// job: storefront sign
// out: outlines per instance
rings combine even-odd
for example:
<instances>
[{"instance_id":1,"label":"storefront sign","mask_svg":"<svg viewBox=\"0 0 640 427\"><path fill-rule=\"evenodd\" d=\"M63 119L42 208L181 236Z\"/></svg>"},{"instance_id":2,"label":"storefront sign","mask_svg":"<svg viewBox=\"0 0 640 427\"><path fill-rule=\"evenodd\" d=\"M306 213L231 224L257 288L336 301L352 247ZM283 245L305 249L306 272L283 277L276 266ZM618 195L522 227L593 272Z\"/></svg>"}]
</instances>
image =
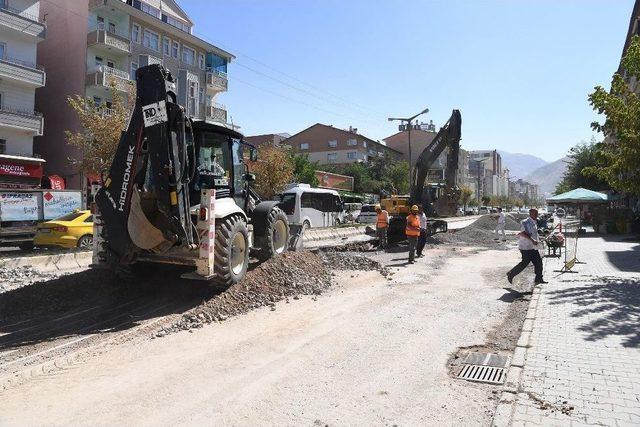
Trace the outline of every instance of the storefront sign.
<instances>
[{"instance_id":1,"label":"storefront sign","mask_svg":"<svg viewBox=\"0 0 640 427\"><path fill-rule=\"evenodd\" d=\"M41 178L43 171L41 164L22 164L12 163L5 160L0 160L0 175L14 176L19 177Z\"/></svg>"},{"instance_id":2,"label":"storefront sign","mask_svg":"<svg viewBox=\"0 0 640 427\"><path fill-rule=\"evenodd\" d=\"M5 192L0 194L0 221L34 221L38 220L38 193L22 192Z\"/></svg>"},{"instance_id":3,"label":"storefront sign","mask_svg":"<svg viewBox=\"0 0 640 427\"><path fill-rule=\"evenodd\" d=\"M44 220L47 220L57 218L71 212L76 209L81 209L81 193L79 192L44 191L43 196Z\"/></svg>"},{"instance_id":4,"label":"storefront sign","mask_svg":"<svg viewBox=\"0 0 640 427\"><path fill-rule=\"evenodd\" d=\"M65 188L65 183L63 178L57 175L50 175L49 174L48 179L50 183L50 188L53 190L64 190Z\"/></svg>"}]
</instances>

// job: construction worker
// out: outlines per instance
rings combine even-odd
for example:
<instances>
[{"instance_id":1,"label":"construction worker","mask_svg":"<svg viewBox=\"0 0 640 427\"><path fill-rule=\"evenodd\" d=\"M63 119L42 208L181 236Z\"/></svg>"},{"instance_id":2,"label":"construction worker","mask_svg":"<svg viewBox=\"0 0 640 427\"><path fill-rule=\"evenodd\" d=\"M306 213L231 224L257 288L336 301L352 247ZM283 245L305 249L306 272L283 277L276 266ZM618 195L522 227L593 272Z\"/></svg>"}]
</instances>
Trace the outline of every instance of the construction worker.
<instances>
[{"instance_id":1,"label":"construction worker","mask_svg":"<svg viewBox=\"0 0 640 427\"><path fill-rule=\"evenodd\" d=\"M407 237L409 248L409 263L415 263L415 255L417 240L420 235L420 219L418 214L419 210L417 205L412 205L410 212L406 219L406 224L405 233Z\"/></svg>"},{"instance_id":2,"label":"construction worker","mask_svg":"<svg viewBox=\"0 0 640 427\"><path fill-rule=\"evenodd\" d=\"M382 209L378 203L375 208L377 214L376 225L376 234L379 240L379 248L386 249L387 245L387 234L389 223L389 215L387 211Z\"/></svg>"},{"instance_id":3,"label":"construction worker","mask_svg":"<svg viewBox=\"0 0 640 427\"><path fill-rule=\"evenodd\" d=\"M420 206L418 215L420 222L420 235L417 241L416 253L418 258L422 257L423 255L422 253L426 243L427 237L427 218L422 206Z\"/></svg>"}]
</instances>

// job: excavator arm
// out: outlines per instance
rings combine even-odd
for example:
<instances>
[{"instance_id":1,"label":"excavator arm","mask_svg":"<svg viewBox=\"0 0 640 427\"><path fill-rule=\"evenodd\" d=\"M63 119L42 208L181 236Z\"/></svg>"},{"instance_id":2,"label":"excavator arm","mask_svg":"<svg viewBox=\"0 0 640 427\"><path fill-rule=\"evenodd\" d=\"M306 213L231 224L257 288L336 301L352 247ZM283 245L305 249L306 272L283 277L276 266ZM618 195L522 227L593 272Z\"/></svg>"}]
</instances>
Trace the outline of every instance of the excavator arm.
<instances>
[{"instance_id":1,"label":"excavator arm","mask_svg":"<svg viewBox=\"0 0 640 427\"><path fill-rule=\"evenodd\" d=\"M103 186L96 195L96 203L103 220L109 248L119 261L126 263L135 259L135 255L142 250L162 252L175 245L182 245L191 249L196 248L189 211L189 197L188 184L194 173L195 155L193 145L188 138L191 122L185 116L183 108L176 103L175 84L172 74L160 65L151 65L137 69L136 74L136 100L128 127L122 134L114 159Z\"/></svg>"},{"instance_id":2,"label":"excavator arm","mask_svg":"<svg viewBox=\"0 0 640 427\"><path fill-rule=\"evenodd\" d=\"M450 199L454 197L456 192L456 179L458 164L459 145L461 137L461 115L459 110L453 110L452 114L448 121L439 131L433 140L423 151L419 156L414 166L411 176L409 205L417 204L426 206L429 200L425 195L425 183L429 170L433 164L446 148L450 148L445 173L446 186L445 191L445 198ZM437 212L441 214L445 212Z\"/></svg>"}]
</instances>

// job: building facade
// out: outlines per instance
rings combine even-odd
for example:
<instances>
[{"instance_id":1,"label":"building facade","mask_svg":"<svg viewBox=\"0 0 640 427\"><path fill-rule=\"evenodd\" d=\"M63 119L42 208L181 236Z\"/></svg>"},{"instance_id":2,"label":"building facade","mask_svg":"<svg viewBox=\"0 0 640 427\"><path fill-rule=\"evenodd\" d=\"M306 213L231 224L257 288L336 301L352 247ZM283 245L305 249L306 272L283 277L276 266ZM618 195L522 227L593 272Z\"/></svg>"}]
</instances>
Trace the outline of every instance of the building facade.
<instances>
[{"instance_id":1,"label":"building facade","mask_svg":"<svg viewBox=\"0 0 640 427\"><path fill-rule=\"evenodd\" d=\"M357 129L352 127L347 130L336 128L331 126L318 123L284 140L283 144L291 146L296 152L308 154L310 160L322 164L345 164L370 161L372 158L389 156L398 160L402 159L402 153L383 144L357 133Z\"/></svg>"},{"instance_id":2,"label":"building facade","mask_svg":"<svg viewBox=\"0 0 640 427\"><path fill-rule=\"evenodd\" d=\"M266 134L247 136L244 137L244 141L257 147L264 145L272 145L277 146L281 145L286 139L291 136L287 133L280 133L278 134Z\"/></svg>"},{"instance_id":3,"label":"building facade","mask_svg":"<svg viewBox=\"0 0 640 427\"><path fill-rule=\"evenodd\" d=\"M177 80L178 103L184 106L188 115L195 119L227 124L227 109L217 102L219 94L228 90L227 65L233 58L231 54L193 35L193 23L175 0L47 0L40 14L46 14L51 40L40 45L39 56L44 65L52 70L50 84L37 98L37 104L46 117L50 116L56 123L37 141L37 147L47 161L46 171L60 174L75 187L80 184L78 174L69 167L67 159L82 155L67 147L64 131L77 131L79 127L75 114L65 101L69 95L79 95L91 99L108 113L111 106L111 84L124 96L135 89L135 73L138 67L158 63L169 69Z\"/></svg>"},{"instance_id":4,"label":"building facade","mask_svg":"<svg viewBox=\"0 0 640 427\"><path fill-rule=\"evenodd\" d=\"M44 161L34 154L34 137L43 134L44 124L43 116L34 109L36 90L46 85L46 75L44 69L37 62L37 47L46 37L46 25L40 18L40 2L36 0L0 0L0 188L35 188L40 186Z\"/></svg>"},{"instance_id":5,"label":"building facade","mask_svg":"<svg viewBox=\"0 0 640 427\"><path fill-rule=\"evenodd\" d=\"M500 196L507 197L509 194L509 170L503 167L501 156L496 150L475 150L469 152L471 162L469 175L480 181L478 185L480 197L485 196Z\"/></svg>"}]
</instances>

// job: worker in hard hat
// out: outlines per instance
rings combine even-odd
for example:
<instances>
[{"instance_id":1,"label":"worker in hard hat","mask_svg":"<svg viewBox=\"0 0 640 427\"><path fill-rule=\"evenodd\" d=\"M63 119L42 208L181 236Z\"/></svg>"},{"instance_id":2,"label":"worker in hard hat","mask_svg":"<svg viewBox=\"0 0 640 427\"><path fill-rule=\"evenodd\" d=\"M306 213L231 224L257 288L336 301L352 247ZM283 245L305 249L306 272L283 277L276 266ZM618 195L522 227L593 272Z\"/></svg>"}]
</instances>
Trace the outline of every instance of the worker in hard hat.
<instances>
[{"instance_id":1,"label":"worker in hard hat","mask_svg":"<svg viewBox=\"0 0 640 427\"><path fill-rule=\"evenodd\" d=\"M407 239L409 247L409 263L415 263L415 256L417 241L420 234L420 227L419 208L416 204L411 207L410 213L406 219L406 225L405 232Z\"/></svg>"},{"instance_id":2,"label":"worker in hard hat","mask_svg":"<svg viewBox=\"0 0 640 427\"><path fill-rule=\"evenodd\" d=\"M389 223L389 215L387 211L382 209L378 203L375 208L377 214L376 225L376 234L379 240L379 249L386 249L387 245L387 234Z\"/></svg>"}]
</instances>

